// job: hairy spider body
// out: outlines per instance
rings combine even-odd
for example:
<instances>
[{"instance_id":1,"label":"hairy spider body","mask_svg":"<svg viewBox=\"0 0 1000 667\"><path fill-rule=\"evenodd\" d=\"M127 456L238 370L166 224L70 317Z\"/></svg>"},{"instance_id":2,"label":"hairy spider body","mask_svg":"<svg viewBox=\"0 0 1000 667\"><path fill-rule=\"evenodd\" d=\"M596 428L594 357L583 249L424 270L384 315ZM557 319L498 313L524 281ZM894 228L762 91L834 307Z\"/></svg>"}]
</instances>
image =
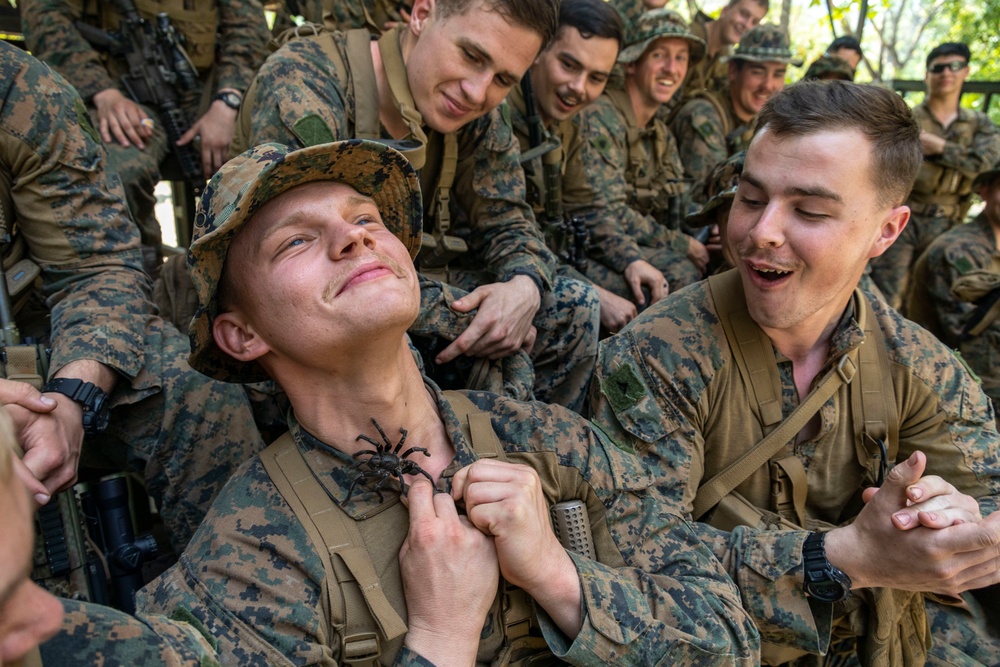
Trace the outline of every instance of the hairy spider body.
<instances>
[{"instance_id":1,"label":"hairy spider body","mask_svg":"<svg viewBox=\"0 0 1000 667\"><path fill-rule=\"evenodd\" d=\"M411 447L404 452L400 453L407 437L407 429L400 428L401 438L394 447L374 417L371 421L381 437L381 442L363 434L357 436L356 441L362 440L373 445L374 449L364 450L354 454L354 458L369 457L358 461L354 467L359 473L350 486L347 501L351 498L357 487L368 488L377 494L380 502L384 501L382 490L388 487L394 479L399 481L400 493L405 493L406 487L403 476L409 474L423 474L433 485L433 480L429 474L420 467L418 463L407 458L412 454L421 453L426 457L430 457L428 450L422 447Z\"/></svg>"}]
</instances>

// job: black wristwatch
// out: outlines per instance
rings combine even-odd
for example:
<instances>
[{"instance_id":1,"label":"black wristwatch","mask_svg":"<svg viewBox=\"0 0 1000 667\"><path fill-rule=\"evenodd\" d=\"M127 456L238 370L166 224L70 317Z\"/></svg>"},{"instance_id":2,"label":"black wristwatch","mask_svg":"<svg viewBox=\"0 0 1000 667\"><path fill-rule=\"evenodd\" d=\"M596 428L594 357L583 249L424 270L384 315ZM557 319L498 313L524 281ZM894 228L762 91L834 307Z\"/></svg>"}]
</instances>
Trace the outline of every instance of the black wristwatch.
<instances>
[{"instance_id":1,"label":"black wristwatch","mask_svg":"<svg viewBox=\"0 0 1000 667\"><path fill-rule=\"evenodd\" d=\"M92 383L73 378L54 378L45 384L41 392L54 392L62 394L77 402L83 406L83 415L82 420L85 433L90 435L102 433L108 425L109 415L108 395L101 389Z\"/></svg>"},{"instance_id":2,"label":"black wristwatch","mask_svg":"<svg viewBox=\"0 0 1000 667\"><path fill-rule=\"evenodd\" d=\"M825 553L825 542L826 532L813 532L807 538L803 546L804 590L810 596L822 602L831 603L839 602L849 597L852 584L851 580L847 574L830 564Z\"/></svg>"},{"instance_id":3,"label":"black wristwatch","mask_svg":"<svg viewBox=\"0 0 1000 667\"><path fill-rule=\"evenodd\" d=\"M234 110L238 110L241 104L242 99L239 94L231 91L225 91L217 94L213 97L213 101L220 100Z\"/></svg>"}]
</instances>

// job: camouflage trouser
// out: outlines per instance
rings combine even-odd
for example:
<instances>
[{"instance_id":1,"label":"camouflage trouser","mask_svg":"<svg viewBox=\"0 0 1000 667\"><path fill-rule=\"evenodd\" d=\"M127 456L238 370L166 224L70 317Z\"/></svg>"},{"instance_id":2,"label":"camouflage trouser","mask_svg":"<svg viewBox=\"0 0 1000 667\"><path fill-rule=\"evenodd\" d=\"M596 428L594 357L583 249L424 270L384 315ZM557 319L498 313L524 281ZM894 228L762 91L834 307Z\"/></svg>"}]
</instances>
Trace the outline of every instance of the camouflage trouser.
<instances>
[{"instance_id":1,"label":"camouflage trouser","mask_svg":"<svg viewBox=\"0 0 1000 667\"><path fill-rule=\"evenodd\" d=\"M62 599L65 615L59 632L39 648L43 665L102 665L106 667L132 667L140 665L168 665L172 667L217 667L219 663L209 640L188 623L163 616L147 615L136 618L118 610L87 602Z\"/></svg>"},{"instance_id":2,"label":"camouflage trouser","mask_svg":"<svg viewBox=\"0 0 1000 667\"><path fill-rule=\"evenodd\" d=\"M911 216L910 220L898 238L882 255L871 260L872 277L882 292L887 302L897 310L901 309L912 269L919 257L936 238L953 227L955 223L947 218L934 218L918 216Z\"/></svg>"},{"instance_id":3,"label":"camouflage trouser","mask_svg":"<svg viewBox=\"0 0 1000 667\"><path fill-rule=\"evenodd\" d=\"M132 391L115 394L109 425L105 433L87 441L84 448L85 463L143 471L148 493L156 502L173 545L179 552L187 543L224 484L239 465L264 448L265 444L257 428L247 395L242 385L215 381L195 371L188 364L189 340L166 322L147 333L147 366L159 380L159 387L151 394L138 395Z\"/></svg>"},{"instance_id":4,"label":"camouflage trouser","mask_svg":"<svg viewBox=\"0 0 1000 667\"><path fill-rule=\"evenodd\" d=\"M931 633L932 645L928 653L926 663L928 667L954 667L958 666L981 667L1000 665L1000 640L995 633L1000 619L992 619L992 628L981 605L968 593L963 596L967 603L965 607L945 605L929 600L925 602ZM816 656L807 656L795 662L795 667L861 667L856 655L843 653L847 646L846 642L839 647L841 653L835 656L838 647L831 646L831 654L824 659Z\"/></svg>"},{"instance_id":5,"label":"camouflage trouser","mask_svg":"<svg viewBox=\"0 0 1000 667\"><path fill-rule=\"evenodd\" d=\"M679 254L669 247L659 248L639 246L644 259L663 273L668 282L671 293L702 279L701 274L691 261L685 256ZM616 271L601 263L592 259L587 262L586 276L596 284L617 295L634 301L634 295L623 274Z\"/></svg>"},{"instance_id":6,"label":"camouflage trouser","mask_svg":"<svg viewBox=\"0 0 1000 667\"><path fill-rule=\"evenodd\" d=\"M543 298L533 321L538 333L530 355L534 368L533 394L537 400L549 403L556 403L582 413L590 380L596 360L599 323L599 299L592 285L558 275L553 281L552 288ZM447 327L437 321L449 322L455 319L455 313L446 306L450 298L437 300L430 310L424 309L428 302L425 298L426 287L422 281L422 312L411 330L433 331ZM490 281L483 272L453 270L448 273L449 283L469 291ZM458 296L463 292L444 285Z\"/></svg>"}]
</instances>

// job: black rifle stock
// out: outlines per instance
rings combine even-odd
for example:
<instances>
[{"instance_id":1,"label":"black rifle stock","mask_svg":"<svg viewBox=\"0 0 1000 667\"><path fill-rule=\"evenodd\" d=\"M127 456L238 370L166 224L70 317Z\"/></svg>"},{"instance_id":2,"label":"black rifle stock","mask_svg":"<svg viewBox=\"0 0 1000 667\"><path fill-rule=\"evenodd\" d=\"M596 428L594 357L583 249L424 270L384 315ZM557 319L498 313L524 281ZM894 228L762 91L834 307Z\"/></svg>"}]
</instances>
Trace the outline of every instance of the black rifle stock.
<instances>
[{"instance_id":1,"label":"black rifle stock","mask_svg":"<svg viewBox=\"0 0 1000 667\"><path fill-rule=\"evenodd\" d=\"M200 155L191 144L178 147L177 142L191 125L179 103L181 94L196 90L199 84L196 72L182 48L181 40L166 13L158 14L154 23L140 16L132 0L111 0L122 17L117 31L108 32L79 21L73 23L82 36L93 46L121 59L128 71L121 75L121 83L133 101L155 109L159 114L171 147L177 158L186 179L200 192L204 184L204 179Z\"/></svg>"}]
</instances>

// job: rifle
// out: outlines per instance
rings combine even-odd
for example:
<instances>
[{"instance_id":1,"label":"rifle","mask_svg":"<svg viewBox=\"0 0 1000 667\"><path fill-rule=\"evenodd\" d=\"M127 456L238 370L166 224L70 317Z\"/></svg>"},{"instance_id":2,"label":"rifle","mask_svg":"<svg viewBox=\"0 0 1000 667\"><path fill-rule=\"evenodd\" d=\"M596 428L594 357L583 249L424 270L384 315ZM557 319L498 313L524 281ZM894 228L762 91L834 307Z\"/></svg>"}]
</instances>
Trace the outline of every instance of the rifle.
<instances>
[{"instance_id":1,"label":"rifle","mask_svg":"<svg viewBox=\"0 0 1000 667\"><path fill-rule=\"evenodd\" d=\"M205 185L200 157L191 144L178 147L176 143L191 125L179 103L181 94L196 90L199 86L197 73L183 49L180 38L165 12L158 13L153 23L139 15L133 0L110 0L122 17L118 29L113 32L105 31L80 21L74 21L75 26L81 34L93 47L123 60L128 71L119 78L131 100L157 110L164 123L169 143L179 162L185 178L194 186L196 197Z\"/></svg>"},{"instance_id":2,"label":"rifle","mask_svg":"<svg viewBox=\"0 0 1000 667\"><path fill-rule=\"evenodd\" d=\"M521 81L529 133L530 149L521 154L520 161L523 167L539 157L542 161L542 178L544 193L539 193L544 209L538 220L547 244L563 263L573 266L581 272L585 272L587 263L586 252L589 236L585 221L576 215L566 219L562 203L561 174L562 163L561 142L545 131L537 106L530 75L525 75Z\"/></svg>"}]
</instances>

